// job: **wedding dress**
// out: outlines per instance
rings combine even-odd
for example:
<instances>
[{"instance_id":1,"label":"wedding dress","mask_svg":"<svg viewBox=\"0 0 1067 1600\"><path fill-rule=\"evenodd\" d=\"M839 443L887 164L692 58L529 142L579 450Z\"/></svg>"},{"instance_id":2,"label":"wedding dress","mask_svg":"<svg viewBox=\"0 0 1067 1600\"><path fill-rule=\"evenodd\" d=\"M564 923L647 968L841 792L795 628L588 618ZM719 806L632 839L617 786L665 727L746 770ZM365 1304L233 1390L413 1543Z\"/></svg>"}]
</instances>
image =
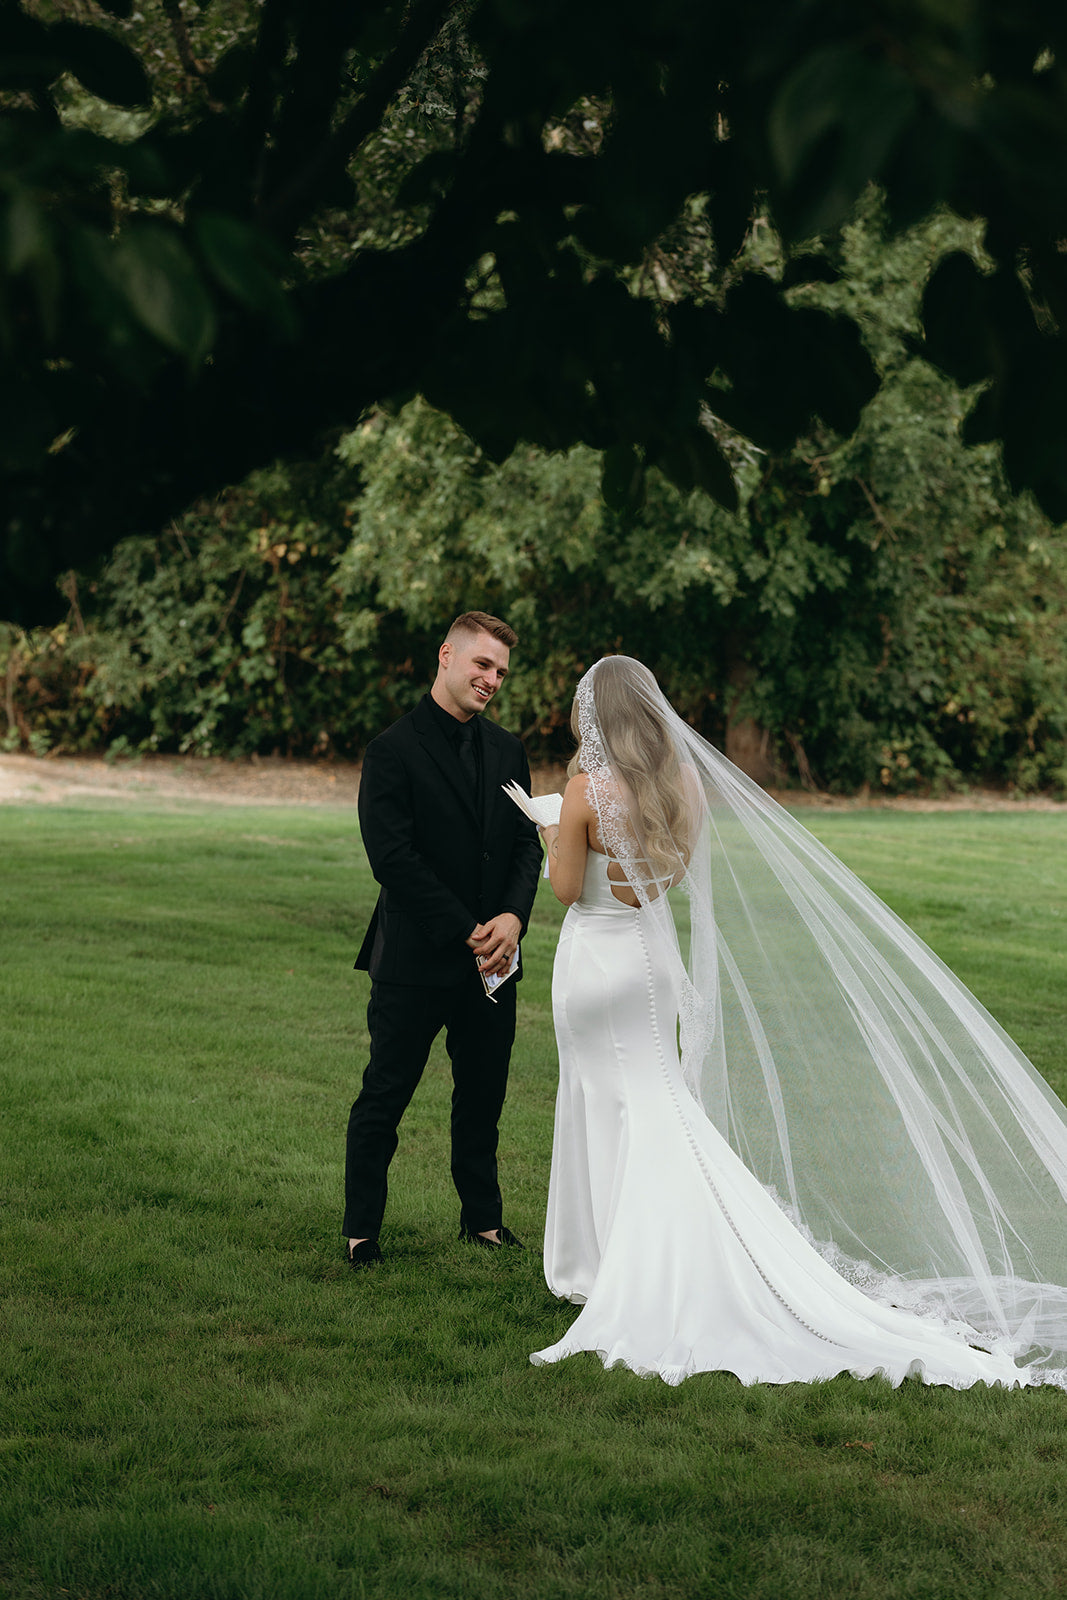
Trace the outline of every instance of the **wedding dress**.
<instances>
[{"instance_id":1,"label":"wedding dress","mask_svg":"<svg viewBox=\"0 0 1067 1600\"><path fill-rule=\"evenodd\" d=\"M700 1371L731 1371L744 1383L809 1381L846 1373L949 1385L1061 1383L1067 1354L1067 1113L1030 1064L934 954L802 827L679 720L641 664L617 657L596 664L578 688L580 755L607 854L589 850L581 895L564 918L552 983L560 1069L545 1245L549 1289L583 1308L563 1338L530 1358L540 1366L582 1351L675 1384ZM627 768L593 692L604 664L670 739L655 761L682 774L688 795L680 888L656 872L619 775Z\"/></svg>"},{"instance_id":2,"label":"wedding dress","mask_svg":"<svg viewBox=\"0 0 1067 1600\"><path fill-rule=\"evenodd\" d=\"M553 1293L584 1306L563 1340L531 1357L537 1365L580 1351L594 1351L608 1367L618 1364L677 1383L694 1372L728 1370L746 1383L808 1381L847 1371L861 1378L880 1372L896 1384L912 1372L931 1382L965 1387L977 1381L1011 1384L1026 1380L1011 1358L971 1349L964 1330L954 1336L908 1312L877 1304L838 1275L806 1241L718 1133L683 1080L675 1040L678 1005L670 967L654 959L655 943L644 934L645 911L619 904L608 877L608 858L590 850L581 898L567 913L557 953L552 994L561 1066L545 1242L545 1275Z\"/></svg>"}]
</instances>

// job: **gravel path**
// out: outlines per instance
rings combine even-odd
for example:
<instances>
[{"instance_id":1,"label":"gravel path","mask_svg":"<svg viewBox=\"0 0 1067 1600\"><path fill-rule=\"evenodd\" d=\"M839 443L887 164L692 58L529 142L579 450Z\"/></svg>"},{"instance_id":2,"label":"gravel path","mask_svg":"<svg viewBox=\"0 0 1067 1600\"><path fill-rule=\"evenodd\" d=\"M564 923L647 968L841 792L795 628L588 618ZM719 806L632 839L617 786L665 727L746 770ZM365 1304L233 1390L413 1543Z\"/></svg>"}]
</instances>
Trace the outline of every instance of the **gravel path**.
<instances>
[{"instance_id":1,"label":"gravel path","mask_svg":"<svg viewBox=\"0 0 1067 1600\"><path fill-rule=\"evenodd\" d=\"M114 762L87 756L37 758L25 755L0 755L0 803L51 804L89 797L140 804L198 803L276 806L354 806L360 781L358 762L300 762L274 758L234 761L212 758L153 756ZM842 809L887 808L907 810L1067 810L1067 803L1035 795L1016 800L992 791L977 791L940 800L908 798L887 799L879 795L831 796L795 791L774 791L776 798L792 806L813 805ZM563 788L564 768L551 766L535 770L533 788L536 794Z\"/></svg>"}]
</instances>

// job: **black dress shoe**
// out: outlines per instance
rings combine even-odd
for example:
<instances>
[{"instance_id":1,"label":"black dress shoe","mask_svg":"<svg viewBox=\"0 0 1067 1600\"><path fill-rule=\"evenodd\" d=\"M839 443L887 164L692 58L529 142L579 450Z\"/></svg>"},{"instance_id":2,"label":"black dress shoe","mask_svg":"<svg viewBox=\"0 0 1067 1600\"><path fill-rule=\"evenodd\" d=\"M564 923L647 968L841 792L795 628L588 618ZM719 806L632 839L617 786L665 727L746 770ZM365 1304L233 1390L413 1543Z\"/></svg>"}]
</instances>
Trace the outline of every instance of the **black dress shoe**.
<instances>
[{"instance_id":1,"label":"black dress shoe","mask_svg":"<svg viewBox=\"0 0 1067 1600\"><path fill-rule=\"evenodd\" d=\"M498 1229L500 1236L499 1240L485 1237L480 1233L469 1229L465 1227L461 1227L459 1235L460 1240L491 1249L499 1249L505 1246L520 1249L525 1249L522 1243L508 1228L502 1226Z\"/></svg>"},{"instance_id":2,"label":"black dress shoe","mask_svg":"<svg viewBox=\"0 0 1067 1600\"><path fill-rule=\"evenodd\" d=\"M375 1265L380 1262L382 1258L380 1249L376 1239L364 1239L353 1247L345 1243L345 1256L349 1266L354 1270L358 1270Z\"/></svg>"}]
</instances>

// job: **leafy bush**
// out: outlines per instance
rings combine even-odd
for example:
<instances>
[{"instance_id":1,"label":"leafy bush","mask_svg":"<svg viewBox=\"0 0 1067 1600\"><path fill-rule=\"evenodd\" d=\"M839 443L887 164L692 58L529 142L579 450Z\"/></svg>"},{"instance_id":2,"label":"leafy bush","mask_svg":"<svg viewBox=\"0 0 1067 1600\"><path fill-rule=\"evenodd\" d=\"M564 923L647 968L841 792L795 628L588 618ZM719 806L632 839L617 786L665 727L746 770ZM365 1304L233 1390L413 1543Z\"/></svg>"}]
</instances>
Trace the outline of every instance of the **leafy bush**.
<instances>
[{"instance_id":1,"label":"leafy bush","mask_svg":"<svg viewBox=\"0 0 1067 1600\"><path fill-rule=\"evenodd\" d=\"M317 468L261 473L214 505L197 508L158 538L126 539L97 577L70 582L71 614L62 628L10 640L8 652L9 705L9 743L16 732L60 747L246 754L256 751L323 752L338 744L352 752L359 748L366 720L381 709L367 685L356 686L338 636L332 570L350 535L332 482ZM360 702L360 689L372 695L369 707Z\"/></svg>"},{"instance_id":2,"label":"leafy bush","mask_svg":"<svg viewBox=\"0 0 1067 1600\"><path fill-rule=\"evenodd\" d=\"M431 678L438 644L452 616L473 606L506 616L521 638L494 714L522 733L533 756L560 757L569 747L569 705L577 676L602 653L621 649L648 662L681 713L719 744L746 725L762 738L773 772L835 789L868 785L891 793L993 780L1026 789L1067 786L1067 545L1028 499L1009 494L994 446L964 447L960 427L974 401L918 357L917 302L932 265L948 249L980 250L974 228L946 215L888 241L873 192L843 237L838 283L796 291L859 320L884 381L855 435L844 441L820 428L783 458L762 456L723 435L743 496L736 514L649 471L642 509L621 514L600 498L600 458L585 446L551 454L523 445L497 466L453 423L422 400L369 417L317 463L274 468L185 517L160 538L127 540L99 575L68 580L69 620L52 632L0 637L10 747L356 755L375 732L413 705ZM780 270L762 229L767 272Z\"/></svg>"}]
</instances>

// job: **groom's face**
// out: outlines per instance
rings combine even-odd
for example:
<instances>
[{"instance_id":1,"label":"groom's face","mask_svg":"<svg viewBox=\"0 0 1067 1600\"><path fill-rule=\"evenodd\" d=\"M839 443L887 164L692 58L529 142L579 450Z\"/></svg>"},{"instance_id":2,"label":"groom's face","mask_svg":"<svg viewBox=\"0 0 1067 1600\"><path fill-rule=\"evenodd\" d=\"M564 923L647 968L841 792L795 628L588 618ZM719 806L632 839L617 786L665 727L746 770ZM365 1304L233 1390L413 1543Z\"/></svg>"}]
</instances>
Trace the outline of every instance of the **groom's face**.
<instances>
[{"instance_id":1,"label":"groom's face","mask_svg":"<svg viewBox=\"0 0 1067 1600\"><path fill-rule=\"evenodd\" d=\"M438 673L433 689L433 696L443 708L463 722L486 707L507 675L510 653L507 646L486 632L474 634L459 633L440 648Z\"/></svg>"}]
</instances>

